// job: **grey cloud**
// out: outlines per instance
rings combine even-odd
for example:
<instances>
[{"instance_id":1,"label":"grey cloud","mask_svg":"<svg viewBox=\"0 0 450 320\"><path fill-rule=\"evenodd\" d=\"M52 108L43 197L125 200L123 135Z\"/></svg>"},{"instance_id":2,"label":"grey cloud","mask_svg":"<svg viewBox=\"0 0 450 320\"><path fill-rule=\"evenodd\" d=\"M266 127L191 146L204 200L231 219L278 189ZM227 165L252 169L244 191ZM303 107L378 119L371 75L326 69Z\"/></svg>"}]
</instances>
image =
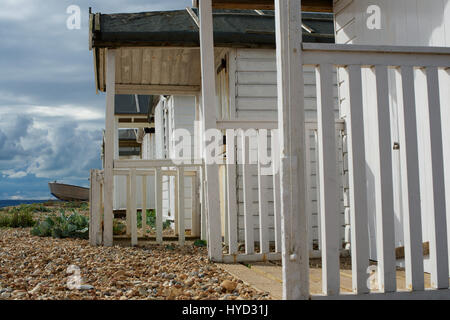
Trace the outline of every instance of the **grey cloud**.
<instances>
[{"instance_id":1,"label":"grey cloud","mask_svg":"<svg viewBox=\"0 0 450 320\"><path fill-rule=\"evenodd\" d=\"M191 0L99 0L95 1L81 0L0 0L0 104L0 199L18 195L25 198L42 197L49 193L45 182L55 179L71 183L86 185L89 169L101 167L100 157L102 134L104 120L97 117L81 119L75 115L52 117L27 112L35 106L45 106L53 108L67 108L67 106L83 106L101 115L106 107L104 94L96 95L95 90L92 53L88 49L88 7L92 6L94 12L111 13L182 9L191 5ZM82 30L67 30L66 25L66 10L69 5L79 5L82 10Z\"/></svg>"}]
</instances>

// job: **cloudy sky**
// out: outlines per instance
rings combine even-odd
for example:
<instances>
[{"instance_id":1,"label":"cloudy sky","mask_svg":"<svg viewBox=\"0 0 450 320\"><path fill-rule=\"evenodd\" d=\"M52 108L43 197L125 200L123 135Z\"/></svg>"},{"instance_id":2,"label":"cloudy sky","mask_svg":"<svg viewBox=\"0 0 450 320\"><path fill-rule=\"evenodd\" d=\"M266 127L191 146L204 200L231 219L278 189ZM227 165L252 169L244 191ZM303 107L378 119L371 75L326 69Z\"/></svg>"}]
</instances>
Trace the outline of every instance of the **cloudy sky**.
<instances>
[{"instance_id":1,"label":"cloudy sky","mask_svg":"<svg viewBox=\"0 0 450 320\"><path fill-rule=\"evenodd\" d=\"M93 1L59 0L0 0L0 199L51 199L47 183L55 180L66 183L88 186L88 177L90 168L101 168L100 149L104 119L105 94L96 95L95 91L92 54L88 49L88 8L92 7L94 12L109 13L183 9L191 4L191 0L97 0ZM66 23L69 16L66 9L73 4L81 8L81 28L77 30L69 30Z\"/></svg>"}]
</instances>

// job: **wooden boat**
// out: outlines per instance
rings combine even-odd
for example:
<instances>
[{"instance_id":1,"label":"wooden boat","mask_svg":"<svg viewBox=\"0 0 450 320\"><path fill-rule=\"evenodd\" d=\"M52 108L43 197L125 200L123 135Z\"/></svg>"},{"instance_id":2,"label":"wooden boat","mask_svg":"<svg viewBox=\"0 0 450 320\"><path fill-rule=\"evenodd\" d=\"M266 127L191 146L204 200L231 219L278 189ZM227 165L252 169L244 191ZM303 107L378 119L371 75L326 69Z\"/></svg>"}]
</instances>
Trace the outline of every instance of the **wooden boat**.
<instances>
[{"instance_id":1,"label":"wooden boat","mask_svg":"<svg viewBox=\"0 0 450 320\"><path fill-rule=\"evenodd\" d=\"M51 183L48 183L51 194L60 200L65 201L89 201L89 189L87 188L72 185L62 184L55 182Z\"/></svg>"}]
</instances>

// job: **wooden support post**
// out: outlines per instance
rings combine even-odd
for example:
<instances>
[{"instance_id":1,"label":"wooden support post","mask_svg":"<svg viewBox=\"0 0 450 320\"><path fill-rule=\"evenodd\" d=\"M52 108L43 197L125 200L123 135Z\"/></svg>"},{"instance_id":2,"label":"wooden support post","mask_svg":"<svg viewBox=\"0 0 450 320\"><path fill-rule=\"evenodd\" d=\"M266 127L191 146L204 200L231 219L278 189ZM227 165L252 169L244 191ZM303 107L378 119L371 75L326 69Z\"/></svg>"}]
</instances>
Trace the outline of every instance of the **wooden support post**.
<instances>
[{"instance_id":1,"label":"wooden support post","mask_svg":"<svg viewBox=\"0 0 450 320\"><path fill-rule=\"evenodd\" d=\"M141 213L142 223L142 233L145 237L146 233L147 225L147 177L148 176L144 175L142 177L142 209Z\"/></svg>"},{"instance_id":2,"label":"wooden support post","mask_svg":"<svg viewBox=\"0 0 450 320\"><path fill-rule=\"evenodd\" d=\"M329 64L324 64L317 67L316 72L318 126L318 150L319 178L320 182L319 187L321 226L322 252L322 286L323 294L330 295L335 295L339 294L340 286L340 265L339 258L341 239L340 241L339 218L338 185L337 170L335 126L334 104L333 97L333 66Z\"/></svg>"},{"instance_id":3,"label":"wooden support post","mask_svg":"<svg viewBox=\"0 0 450 320\"><path fill-rule=\"evenodd\" d=\"M115 120L114 116L115 110L115 64L116 51L111 49L107 49L106 70L106 105L105 128L105 139L104 162L104 225L103 242L105 246L113 246L113 206L114 184L114 177L113 173L114 165L114 124Z\"/></svg>"},{"instance_id":4,"label":"wooden support post","mask_svg":"<svg viewBox=\"0 0 450 320\"><path fill-rule=\"evenodd\" d=\"M176 200L178 203L178 229L179 245L182 246L185 244L185 193L184 184L185 186L184 167L178 167L178 181L176 193Z\"/></svg>"},{"instance_id":5,"label":"wooden support post","mask_svg":"<svg viewBox=\"0 0 450 320\"><path fill-rule=\"evenodd\" d=\"M90 209L89 232L89 238L91 246L96 246L101 244L101 236L102 236L100 228L101 224L100 219L101 221L101 184L98 175L99 175L98 170L91 170L90 175L90 184L91 182L90 191Z\"/></svg>"},{"instance_id":6,"label":"wooden support post","mask_svg":"<svg viewBox=\"0 0 450 320\"><path fill-rule=\"evenodd\" d=\"M136 169L132 167L130 175L130 184L131 182L130 191L130 213L131 233L131 245L135 247L138 243L137 230L137 192Z\"/></svg>"},{"instance_id":7,"label":"wooden support post","mask_svg":"<svg viewBox=\"0 0 450 320\"><path fill-rule=\"evenodd\" d=\"M202 81L202 95L203 121L205 130L214 129L217 127L216 108L216 90L215 79L216 73L214 61L213 19L212 14L212 0L202 0L199 4L200 34L200 47L201 59ZM219 180L218 165L213 163L210 154L205 155L206 165L206 172L208 208L208 215L207 220L209 237L208 238L208 248L209 258L213 261L222 261L222 242L221 223L219 198L220 194L219 189ZM205 148L207 142L203 139Z\"/></svg>"},{"instance_id":8,"label":"wooden support post","mask_svg":"<svg viewBox=\"0 0 450 320\"><path fill-rule=\"evenodd\" d=\"M155 189L156 217L156 239L157 243L161 244L163 241L163 196L162 179L162 175L161 168L157 168L156 170L155 179Z\"/></svg>"},{"instance_id":9,"label":"wooden support post","mask_svg":"<svg viewBox=\"0 0 450 320\"><path fill-rule=\"evenodd\" d=\"M301 0L275 0L275 8L277 55L278 110L281 154L281 201L283 278L283 299L309 299L309 261L306 208L305 193L305 163L304 92L303 65L302 54Z\"/></svg>"}]
</instances>

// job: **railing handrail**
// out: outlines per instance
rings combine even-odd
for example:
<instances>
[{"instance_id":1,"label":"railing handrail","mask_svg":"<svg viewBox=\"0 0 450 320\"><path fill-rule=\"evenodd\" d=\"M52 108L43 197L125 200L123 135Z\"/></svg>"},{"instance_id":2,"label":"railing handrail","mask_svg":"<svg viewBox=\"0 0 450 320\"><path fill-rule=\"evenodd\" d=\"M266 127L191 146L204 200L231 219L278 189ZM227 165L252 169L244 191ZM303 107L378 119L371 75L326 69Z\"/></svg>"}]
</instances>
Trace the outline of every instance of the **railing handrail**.
<instances>
[{"instance_id":1,"label":"railing handrail","mask_svg":"<svg viewBox=\"0 0 450 320\"><path fill-rule=\"evenodd\" d=\"M434 67L445 68L450 68L450 48L436 47L418 47L396 46L349 45L335 44L317 44L305 43L303 46L303 62L304 66L315 66L325 64L344 67L350 65L371 66L381 65L386 66Z\"/></svg>"},{"instance_id":2,"label":"railing handrail","mask_svg":"<svg viewBox=\"0 0 450 320\"><path fill-rule=\"evenodd\" d=\"M163 159L159 160L114 160L114 168L117 169L130 169L128 168L143 169L160 168L167 167L196 167L203 166L204 162L202 159L175 159L177 160L169 159Z\"/></svg>"},{"instance_id":3,"label":"railing handrail","mask_svg":"<svg viewBox=\"0 0 450 320\"><path fill-rule=\"evenodd\" d=\"M450 47L442 47L420 46L398 46L380 45L382 46L374 45L364 45L342 44L316 43L302 43L303 51L320 51L343 52L352 52L379 53L388 54L392 53L403 54L412 54L435 55L450 55Z\"/></svg>"},{"instance_id":4,"label":"railing handrail","mask_svg":"<svg viewBox=\"0 0 450 320\"><path fill-rule=\"evenodd\" d=\"M156 170L158 169L148 169L144 170L138 169L136 171L136 176L155 176L156 174ZM131 168L123 168L121 169L116 169L113 171L115 176L127 176L131 174ZM175 176L177 175L177 171L175 170L162 170L161 172L163 176ZM188 177L197 176L198 172L197 171L189 170L184 170L184 176Z\"/></svg>"},{"instance_id":5,"label":"railing handrail","mask_svg":"<svg viewBox=\"0 0 450 320\"><path fill-rule=\"evenodd\" d=\"M220 130L232 129L237 130L241 129L244 130L253 129L258 130L263 129L272 130L278 128L278 121L274 120L222 120L217 122L217 128ZM317 130L317 119L305 119L305 127L311 130ZM345 119L335 119L337 129L343 130L345 125Z\"/></svg>"}]
</instances>

